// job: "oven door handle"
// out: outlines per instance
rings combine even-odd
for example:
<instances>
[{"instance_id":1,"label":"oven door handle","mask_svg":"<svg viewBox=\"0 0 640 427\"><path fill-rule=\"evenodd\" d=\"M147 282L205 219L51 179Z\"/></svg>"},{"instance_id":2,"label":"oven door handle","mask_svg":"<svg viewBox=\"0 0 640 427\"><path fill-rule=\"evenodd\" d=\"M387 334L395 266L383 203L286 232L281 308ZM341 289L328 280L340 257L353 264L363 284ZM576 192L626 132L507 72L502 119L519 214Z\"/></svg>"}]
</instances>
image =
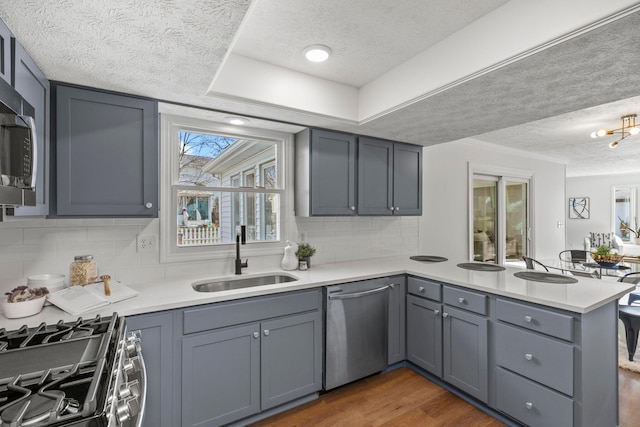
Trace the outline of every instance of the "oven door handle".
<instances>
[{"instance_id":1,"label":"oven door handle","mask_svg":"<svg viewBox=\"0 0 640 427\"><path fill-rule=\"evenodd\" d=\"M140 366L141 368L139 372L140 376L139 380L141 385L140 400L140 410L138 416L136 420L135 427L142 427L143 417L144 419L146 401L147 387L147 373L145 363L142 355L142 351L139 351L137 355L140 361Z\"/></svg>"},{"instance_id":2,"label":"oven door handle","mask_svg":"<svg viewBox=\"0 0 640 427\"><path fill-rule=\"evenodd\" d=\"M375 289L358 292L339 294L332 294L328 296L328 300L337 300L355 298L366 296L377 293L382 292L388 289L390 286L386 285Z\"/></svg>"}]
</instances>

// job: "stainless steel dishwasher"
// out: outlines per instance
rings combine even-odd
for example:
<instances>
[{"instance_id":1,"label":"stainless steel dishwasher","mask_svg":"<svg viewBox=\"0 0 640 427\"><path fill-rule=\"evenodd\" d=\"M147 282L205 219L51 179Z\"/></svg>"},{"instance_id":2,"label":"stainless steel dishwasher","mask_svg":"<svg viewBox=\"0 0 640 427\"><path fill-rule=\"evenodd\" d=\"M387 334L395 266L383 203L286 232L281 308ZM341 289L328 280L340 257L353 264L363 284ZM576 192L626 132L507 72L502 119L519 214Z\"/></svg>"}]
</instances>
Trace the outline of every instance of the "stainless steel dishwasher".
<instances>
[{"instance_id":1,"label":"stainless steel dishwasher","mask_svg":"<svg viewBox=\"0 0 640 427\"><path fill-rule=\"evenodd\" d=\"M328 390L383 370L388 366L388 313L389 285L381 285L376 281L364 281L325 287L325 364L323 384L324 389Z\"/></svg>"}]
</instances>

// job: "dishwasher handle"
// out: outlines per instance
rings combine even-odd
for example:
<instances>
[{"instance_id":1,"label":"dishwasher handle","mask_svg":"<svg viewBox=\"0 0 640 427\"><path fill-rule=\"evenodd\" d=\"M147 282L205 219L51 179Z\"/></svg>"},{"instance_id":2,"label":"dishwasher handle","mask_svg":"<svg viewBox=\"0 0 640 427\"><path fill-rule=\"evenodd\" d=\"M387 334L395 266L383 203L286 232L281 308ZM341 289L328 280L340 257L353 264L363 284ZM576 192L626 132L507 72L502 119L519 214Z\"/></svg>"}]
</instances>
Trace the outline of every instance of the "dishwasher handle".
<instances>
[{"instance_id":1,"label":"dishwasher handle","mask_svg":"<svg viewBox=\"0 0 640 427\"><path fill-rule=\"evenodd\" d=\"M329 300L336 300L356 298L382 292L389 288L388 284L379 288L374 289L365 291L349 293L337 294L327 296Z\"/></svg>"}]
</instances>

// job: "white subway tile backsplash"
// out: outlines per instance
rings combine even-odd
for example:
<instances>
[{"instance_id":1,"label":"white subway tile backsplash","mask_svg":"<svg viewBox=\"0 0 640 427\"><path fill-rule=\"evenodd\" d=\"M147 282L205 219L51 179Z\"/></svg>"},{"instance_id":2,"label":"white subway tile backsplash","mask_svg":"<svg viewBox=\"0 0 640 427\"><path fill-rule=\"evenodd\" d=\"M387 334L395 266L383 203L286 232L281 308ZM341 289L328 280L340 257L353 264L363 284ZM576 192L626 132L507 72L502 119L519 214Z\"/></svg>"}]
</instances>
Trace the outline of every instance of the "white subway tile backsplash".
<instances>
[{"instance_id":1,"label":"white subway tile backsplash","mask_svg":"<svg viewBox=\"0 0 640 427\"><path fill-rule=\"evenodd\" d=\"M27 276L32 274L53 273L68 274L69 265L76 255L92 254L98 264L99 271L127 283L137 283L185 277L216 277L234 275L233 256L217 260L160 264L158 252L136 252L136 236L140 234L160 236L158 219L45 219L11 220L0 223L0 287L25 281ZM314 265L383 256L400 255L414 255L418 253L419 217L332 217L305 218L289 217L285 219L285 238L297 242L301 233L305 235L305 240L318 250L311 261ZM249 257L249 267L244 273L268 269L279 269L282 254Z\"/></svg>"}]
</instances>

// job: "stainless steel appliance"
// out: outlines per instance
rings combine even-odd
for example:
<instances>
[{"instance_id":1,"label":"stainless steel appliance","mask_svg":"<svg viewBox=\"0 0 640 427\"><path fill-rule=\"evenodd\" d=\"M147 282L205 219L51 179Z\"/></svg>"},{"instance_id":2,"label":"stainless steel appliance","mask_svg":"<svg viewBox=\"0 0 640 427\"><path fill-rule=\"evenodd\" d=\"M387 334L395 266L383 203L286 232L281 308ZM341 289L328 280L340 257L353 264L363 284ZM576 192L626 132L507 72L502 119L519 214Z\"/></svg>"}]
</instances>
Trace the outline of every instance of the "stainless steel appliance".
<instances>
[{"instance_id":1,"label":"stainless steel appliance","mask_svg":"<svg viewBox=\"0 0 640 427\"><path fill-rule=\"evenodd\" d=\"M146 376L140 346L139 333L127 333L124 319L115 314L109 317L100 317L72 322L40 325L32 328L23 327L13 331L0 330L0 425L16 427L27 426L126 427L141 426L145 400Z\"/></svg>"},{"instance_id":2,"label":"stainless steel appliance","mask_svg":"<svg viewBox=\"0 0 640 427\"><path fill-rule=\"evenodd\" d=\"M328 390L383 370L388 366L388 310L389 286L372 285L366 281L325 287L325 325L325 366L323 384L324 389Z\"/></svg>"},{"instance_id":3,"label":"stainless steel appliance","mask_svg":"<svg viewBox=\"0 0 640 427\"><path fill-rule=\"evenodd\" d=\"M35 206L36 202L35 195L36 180L37 150L35 124L33 117L21 114L32 109L8 83L0 78L0 205L10 205L14 206L25 205Z\"/></svg>"}]
</instances>

